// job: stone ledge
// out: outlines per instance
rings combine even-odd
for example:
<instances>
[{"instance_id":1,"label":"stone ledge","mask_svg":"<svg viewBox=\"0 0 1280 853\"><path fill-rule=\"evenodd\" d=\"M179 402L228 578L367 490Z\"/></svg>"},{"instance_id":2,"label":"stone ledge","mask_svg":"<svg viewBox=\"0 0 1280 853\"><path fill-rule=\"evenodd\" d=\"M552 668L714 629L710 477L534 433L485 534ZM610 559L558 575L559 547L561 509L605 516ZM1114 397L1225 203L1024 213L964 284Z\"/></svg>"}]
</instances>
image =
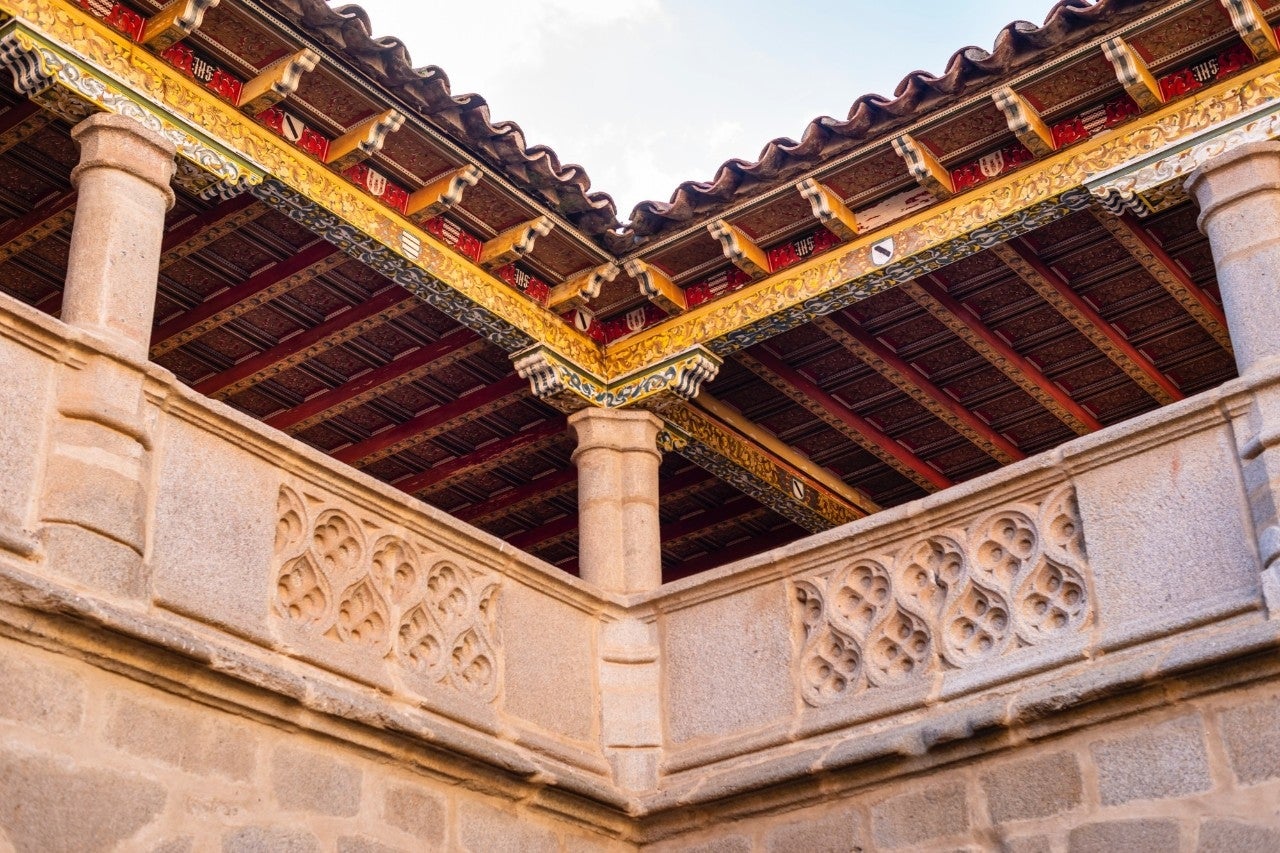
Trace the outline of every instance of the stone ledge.
<instances>
[{"instance_id":1,"label":"stone ledge","mask_svg":"<svg viewBox=\"0 0 1280 853\"><path fill-rule=\"evenodd\" d=\"M507 781L502 785L522 789L521 797L537 802L543 790L559 789L577 799L618 814L633 811L636 805L611 785L608 764L601 756L545 738L513 731L511 736L536 745L536 752L431 711L396 700L299 661L289 659L226 634L217 634L164 611L123 607L39 577L0 559L0 630L17 639L60 649L70 648L100 665L173 692L202 694L207 702L241 704L247 712L333 736L392 757L402 755L405 745L460 762L459 775L465 779L467 765L480 764L499 770ZM105 631L111 651L109 658L95 652ZM155 660L156 651L166 654L163 664Z\"/></svg>"}]
</instances>

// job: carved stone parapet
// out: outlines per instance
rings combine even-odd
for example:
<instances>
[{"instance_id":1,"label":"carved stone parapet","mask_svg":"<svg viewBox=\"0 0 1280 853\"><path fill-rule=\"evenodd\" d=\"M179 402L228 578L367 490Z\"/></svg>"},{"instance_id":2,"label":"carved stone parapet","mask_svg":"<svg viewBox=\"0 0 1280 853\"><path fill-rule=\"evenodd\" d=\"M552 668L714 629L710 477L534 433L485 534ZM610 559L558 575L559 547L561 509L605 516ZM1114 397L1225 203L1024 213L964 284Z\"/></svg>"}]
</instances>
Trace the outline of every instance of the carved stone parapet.
<instances>
[{"instance_id":1,"label":"carved stone parapet","mask_svg":"<svg viewBox=\"0 0 1280 853\"><path fill-rule=\"evenodd\" d=\"M495 647L494 610L499 583L493 576L396 531L382 530L372 519L357 519L348 511L282 485L279 493L274 567L273 616L278 624L317 641L383 658L402 673L411 690L415 683L448 687L482 702L493 701L500 683L500 657Z\"/></svg>"},{"instance_id":2,"label":"carved stone parapet","mask_svg":"<svg viewBox=\"0 0 1280 853\"><path fill-rule=\"evenodd\" d=\"M1015 504L997 509L963 527L943 529L899 547L861 555L841 567L791 582L799 641L794 670L806 703L817 708L867 691L904 684L950 670L963 669L1081 633L1093 620L1093 591L1080 516L1073 489L1067 485L1034 504Z\"/></svg>"}]
</instances>

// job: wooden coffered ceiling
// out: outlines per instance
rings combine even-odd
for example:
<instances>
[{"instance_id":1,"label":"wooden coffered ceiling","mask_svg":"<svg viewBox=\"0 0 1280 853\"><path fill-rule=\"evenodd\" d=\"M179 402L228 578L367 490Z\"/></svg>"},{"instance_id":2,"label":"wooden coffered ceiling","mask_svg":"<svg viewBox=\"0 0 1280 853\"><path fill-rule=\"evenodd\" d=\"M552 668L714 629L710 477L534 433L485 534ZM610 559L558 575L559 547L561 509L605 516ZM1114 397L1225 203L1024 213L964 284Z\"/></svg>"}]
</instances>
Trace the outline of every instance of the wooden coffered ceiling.
<instances>
[{"instance_id":1,"label":"wooden coffered ceiling","mask_svg":"<svg viewBox=\"0 0 1280 853\"><path fill-rule=\"evenodd\" d=\"M370 58L353 35L344 55L330 43L334 12L309 4L269 3L274 16L254 17L251 3L223 0L181 46L240 81L251 80L313 39L327 62L278 107L334 145L389 105L418 107L350 179L441 196L468 166L483 174L449 205L428 210L432 233L477 262L507 250L490 268L533 300L585 305L586 315L567 313L605 343L704 300L713 301L786 265L840 245L883 213L886 198L920 206L966 190L972 167L1011 171L1032 154L990 94L1009 80L1058 144L1079 116L1132 98L1096 44L1110 26L1142 20L1163 4L1118 1L1053 13L1040 35L1007 29L994 54L935 81L907 112L883 108L886 133L851 130L754 164L730 191L717 182L682 186L671 203L638 206L629 229L616 224L608 198L586 192L580 171L544 162L533 148L512 155L485 116L466 116L449 94L398 90L369 71ZM1175 198L1143 217L1085 209L733 352L691 407L766 450L780 443L857 494L866 508L895 506L1224 382L1235 373L1207 243L1197 230L1192 202ZM576 570L576 485L564 415L535 397L512 369L511 354L249 194L207 199L179 188L163 248L151 357L194 388L571 572ZM78 156L67 123L10 91L0 107L0 291L57 316L75 199L68 175ZM784 544L806 533L796 522L676 453L667 453L660 472L664 570L670 580ZM1230 76L1233 61L1257 63L1221 3L1177 3L1127 40L1157 82L1217 62L1216 75ZM914 120L909 137L943 171L943 189L912 173L888 139ZM553 227L520 253L505 236L543 220ZM158 4L116 3L145 20ZM1090 131L1124 133L1127 106L1112 125ZM814 195L833 213L820 224ZM859 100L848 122L866 120Z\"/></svg>"}]
</instances>

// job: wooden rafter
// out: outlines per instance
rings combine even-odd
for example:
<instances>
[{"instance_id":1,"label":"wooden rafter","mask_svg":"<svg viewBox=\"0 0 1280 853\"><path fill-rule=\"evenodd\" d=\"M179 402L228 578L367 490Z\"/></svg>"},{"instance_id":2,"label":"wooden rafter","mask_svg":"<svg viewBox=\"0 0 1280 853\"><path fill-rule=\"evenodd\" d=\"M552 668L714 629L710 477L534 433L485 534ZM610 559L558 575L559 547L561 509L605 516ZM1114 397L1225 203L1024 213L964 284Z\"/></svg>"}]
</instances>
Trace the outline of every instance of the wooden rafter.
<instances>
[{"instance_id":1,"label":"wooden rafter","mask_svg":"<svg viewBox=\"0 0 1280 853\"><path fill-rule=\"evenodd\" d=\"M43 109L36 101L26 100L12 107L0 117L0 153L6 152L29 138L56 120L56 115Z\"/></svg>"},{"instance_id":2,"label":"wooden rafter","mask_svg":"<svg viewBox=\"0 0 1280 853\"><path fill-rule=\"evenodd\" d=\"M196 384L195 390L217 399L224 399L248 388L257 383L294 367L322 352L346 342L395 317L409 312L422 304L416 297L408 296L402 288L392 285L358 305L351 306L312 328L298 332L265 351L245 359L228 369Z\"/></svg>"},{"instance_id":3,"label":"wooden rafter","mask_svg":"<svg viewBox=\"0 0 1280 853\"><path fill-rule=\"evenodd\" d=\"M745 496L737 496L721 504L662 528L662 547L672 547L685 541L710 535L725 529L736 527L765 516L770 513L769 509L758 505L753 508L749 505L754 502Z\"/></svg>"},{"instance_id":4,"label":"wooden rafter","mask_svg":"<svg viewBox=\"0 0 1280 853\"><path fill-rule=\"evenodd\" d=\"M707 553L679 562L663 574L664 582L670 582L756 555L786 544L803 535L803 530L793 525L780 531L762 536L753 536L724 548L717 548Z\"/></svg>"},{"instance_id":5,"label":"wooden rafter","mask_svg":"<svg viewBox=\"0 0 1280 853\"><path fill-rule=\"evenodd\" d=\"M1132 216L1116 217L1102 211L1096 211L1095 217L1153 278L1228 352L1233 351L1223 310L1185 271L1164 249L1156 238Z\"/></svg>"},{"instance_id":6,"label":"wooden rafter","mask_svg":"<svg viewBox=\"0 0 1280 853\"><path fill-rule=\"evenodd\" d=\"M1019 238L994 247L990 250L1022 280L1063 316L1152 397L1163 405L1183 398L1181 391L1114 327L1107 321L1057 273L1046 265Z\"/></svg>"},{"instance_id":7,"label":"wooden rafter","mask_svg":"<svg viewBox=\"0 0 1280 853\"><path fill-rule=\"evenodd\" d=\"M69 225L73 221L77 192L73 189L58 194L38 205L28 213L0 226L0 263L7 261L54 233Z\"/></svg>"},{"instance_id":8,"label":"wooden rafter","mask_svg":"<svg viewBox=\"0 0 1280 853\"><path fill-rule=\"evenodd\" d=\"M931 276L901 284L899 288L1056 417L1080 435L1101 429L1102 425L1095 416L1078 404L1057 384L998 335L986 326L961 303L950 295L944 286Z\"/></svg>"},{"instance_id":9,"label":"wooden rafter","mask_svg":"<svg viewBox=\"0 0 1280 853\"><path fill-rule=\"evenodd\" d=\"M171 265L252 222L265 214L270 209L250 194L245 193L208 209L167 232L162 241L160 265L161 269Z\"/></svg>"},{"instance_id":10,"label":"wooden rafter","mask_svg":"<svg viewBox=\"0 0 1280 853\"><path fill-rule=\"evenodd\" d=\"M240 284L226 289L156 328L152 334L151 357L158 357L227 323L316 278L349 261L347 256L328 243L321 241L252 276Z\"/></svg>"},{"instance_id":11,"label":"wooden rafter","mask_svg":"<svg viewBox=\"0 0 1280 853\"><path fill-rule=\"evenodd\" d=\"M832 315L815 320L815 326L831 337L914 400L1001 463L1006 464L1022 459L1026 456L1010 441L995 430L986 422L957 402L918 370L901 358L887 346L859 327L857 323L838 312Z\"/></svg>"},{"instance_id":12,"label":"wooden rafter","mask_svg":"<svg viewBox=\"0 0 1280 853\"><path fill-rule=\"evenodd\" d=\"M479 525L504 515L516 512L527 506L566 494L577 488L577 473L575 467L566 467L504 492L484 502L463 508L452 513L458 519L474 524Z\"/></svg>"},{"instance_id":13,"label":"wooden rafter","mask_svg":"<svg viewBox=\"0 0 1280 853\"><path fill-rule=\"evenodd\" d=\"M530 550L567 539L576 536L579 522L577 513L569 513L547 523L511 536L505 540L511 545L522 550Z\"/></svg>"},{"instance_id":14,"label":"wooden rafter","mask_svg":"<svg viewBox=\"0 0 1280 853\"><path fill-rule=\"evenodd\" d=\"M477 419L505 407L521 397L528 389L528 382L514 373L503 379L465 394L450 402L421 413L402 423L386 428L364 440L332 452L331 456L342 462L365 465L403 451L457 427L461 421Z\"/></svg>"},{"instance_id":15,"label":"wooden rafter","mask_svg":"<svg viewBox=\"0 0 1280 853\"><path fill-rule=\"evenodd\" d=\"M410 494L417 494L433 490L453 479L466 475L474 475L509 462L509 456L519 451L532 452L564 439L566 432L563 420L551 420L508 437L491 442L466 455L434 465L425 471L405 477L392 484Z\"/></svg>"},{"instance_id":16,"label":"wooden rafter","mask_svg":"<svg viewBox=\"0 0 1280 853\"><path fill-rule=\"evenodd\" d=\"M846 437L925 490L931 492L953 485L951 480L878 428L822 389L819 385L761 347L738 353L736 359L751 371Z\"/></svg>"},{"instance_id":17,"label":"wooden rafter","mask_svg":"<svg viewBox=\"0 0 1280 853\"><path fill-rule=\"evenodd\" d=\"M296 406L266 418L265 423L278 429L298 432L364 404L395 389L483 350L488 344L469 329L463 328L435 342L417 348L327 391L322 392Z\"/></svg>"}]
</instances>

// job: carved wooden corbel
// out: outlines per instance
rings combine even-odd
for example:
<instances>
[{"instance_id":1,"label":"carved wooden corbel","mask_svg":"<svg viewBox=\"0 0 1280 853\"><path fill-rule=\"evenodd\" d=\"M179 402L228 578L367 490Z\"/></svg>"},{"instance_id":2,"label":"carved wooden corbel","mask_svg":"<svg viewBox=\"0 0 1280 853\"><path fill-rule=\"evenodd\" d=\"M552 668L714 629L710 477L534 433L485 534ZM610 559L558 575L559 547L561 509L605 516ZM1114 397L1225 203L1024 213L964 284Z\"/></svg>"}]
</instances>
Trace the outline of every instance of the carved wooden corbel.
<instances>
[{"instance_id":1,"label":"carved wooden corbel","mask_svg":"<svg viewBox=\"0 0 1280 853\"><path fill-rule=\"evenodd\" d=\"M1044 157L1054 152L1056 148L1051 130L1036 110L1020 95L1007 85L996 90L992 96L996 105L1004 114L1010 129L1024 146L1036 157Z\"/></svg>"},{"instance_id":2,"label":"carved wooden corbel","mask_svg":"<svg viewBox=\"0 0 1280 853\"><path fill-rule=\"evenodd\" d=\"M382 147L387 136L401 127L405 119L404 115L396 110L390 109L372 116L360 123L330 144L327 163L339 171L343 171L377 153Z\"/></svg>"},{"instance_id":3,"label":"carved wooden corbel","mask_svg":"<svg viewBox=\"0 0 1280 853\"><path fill-rule=\"evenodd\" d=\"M904 133L892 139L892 147L906 163L911 174L919 184L940 200L952 197L955 193L950 172L941 163L934 154L909 135Z\"/></svg>"},{"instance_id":4,"label":"carved wooden corbel","mask_svg":"<svg viewBox=\"0 0 1280 853\"><path fill-rule=\"evenodd\" d=\"M304 73L314 70L320 60L319 55L309 49L303 49L272 64L242 87L239 108L251 115L256 115L277 104L295 92Z\"/></svg>"},{"instance_id":5,"label":"carved wooden corbel","mask_svg":"<svg viewBox=\"0 0 1280 853\"><path fill-rule=\"evenodd\" d=\"M554 226L548 217L541 216L535 219L506 230L485 243L480 254L479 264L486 269L493 270L524 257L532 252L537 238L548 234Z\"/></svg>"},{"instance_id":6,"label":"carved wooden corbel","mask_svg":"<svg viewBox=\"0 0 1280 853\"><path fill-rule=\"evenodd\" d=\"M641 260L633 259L626 262L625 267L627 274L637 281L641 294L669 314L679 314L687 310L687 303L684 291L659 269Z\"/></svg>"},{"instance_id":7,"label":"carved wooden corbel","mask_svg":"<svg viewBox=\"0 0 1280 853\"><path fill-rule=\"evenodd\" d=\"M604 283L615 280L620 271L616 264L606 263L583 275L574 278L552 288L549 294L547 308L563 311L584 307L593 299L598 296Z\"/></svg>"},{"instance_id":8,"label":"carved wooden corbel","mask_svg":"<svg viewBox=\"0 0 1280 853\"><path fill-rule=\"evenodd\" d=\"M483 175L476 165L467 164L444 175L410 194L406 206L406 215L420 224L437 216L460 203L466 189L477 184Z\"/></svg>"},{"instance_id":9,"label":"carved wooden corbel","mask_svg":"<svg viewBox=\"0 0 1280 853\"><path fill-rule=\"evenodd\" d=\"M1161 106L1164 101L1159 85L1144 61L1122 37L1114 37L1103 43L1102 48L1105 55L1114 67L1118 80L1141 110L1146 111Z\"/></svg>"},{"instance_id":10,"label":"carved wooden corbel","mask_svg":"<svg viewBox=\"0 0 1280 853\"><path fill-rule=\"evenodd\" d=\"M771 270L766 254L743 231L721 219L708 224L708 230L712 237L720 241L725 256L739 269L752 278L758 278L768 275Z\"/></svg>"},{"instance_id":11,"label":"carved wooden corbel","mask_svg":"<svg viewBox=\"0 0 1280 853\"><path fill-rule=\"evenodd\" d=\"M147 20L140 40L156 52L161 52L190 35L201 25L205 13L218 5L219 0L173 0Z\"/></svg>"},{"instance_id":12,"label":"carved wooden corbel","mask_svg":"<svg viewBox=\"0 0 1280 853\"><path fill-rule=\"evenodd\" d=\"M850 240L858 234L858 227L855 215L844 203L835 192L815 179L808 179L797 184L796 188L802 196L809 201L815 218L829 231L842 240Z\"/></svg>"},{"instance_id":13,"label":"carved wooden corbel","mask_svg":"<svg viewBox=\"0 0 1280 853\"><path fill-rule=\"evenodd\" d=\"M1280 55L1280 49L1274 29L1270 26L1255 0L1220 0L1226 9L1237 32L1258 61L1265 61Z\"/></svg>"}]
</instances>

